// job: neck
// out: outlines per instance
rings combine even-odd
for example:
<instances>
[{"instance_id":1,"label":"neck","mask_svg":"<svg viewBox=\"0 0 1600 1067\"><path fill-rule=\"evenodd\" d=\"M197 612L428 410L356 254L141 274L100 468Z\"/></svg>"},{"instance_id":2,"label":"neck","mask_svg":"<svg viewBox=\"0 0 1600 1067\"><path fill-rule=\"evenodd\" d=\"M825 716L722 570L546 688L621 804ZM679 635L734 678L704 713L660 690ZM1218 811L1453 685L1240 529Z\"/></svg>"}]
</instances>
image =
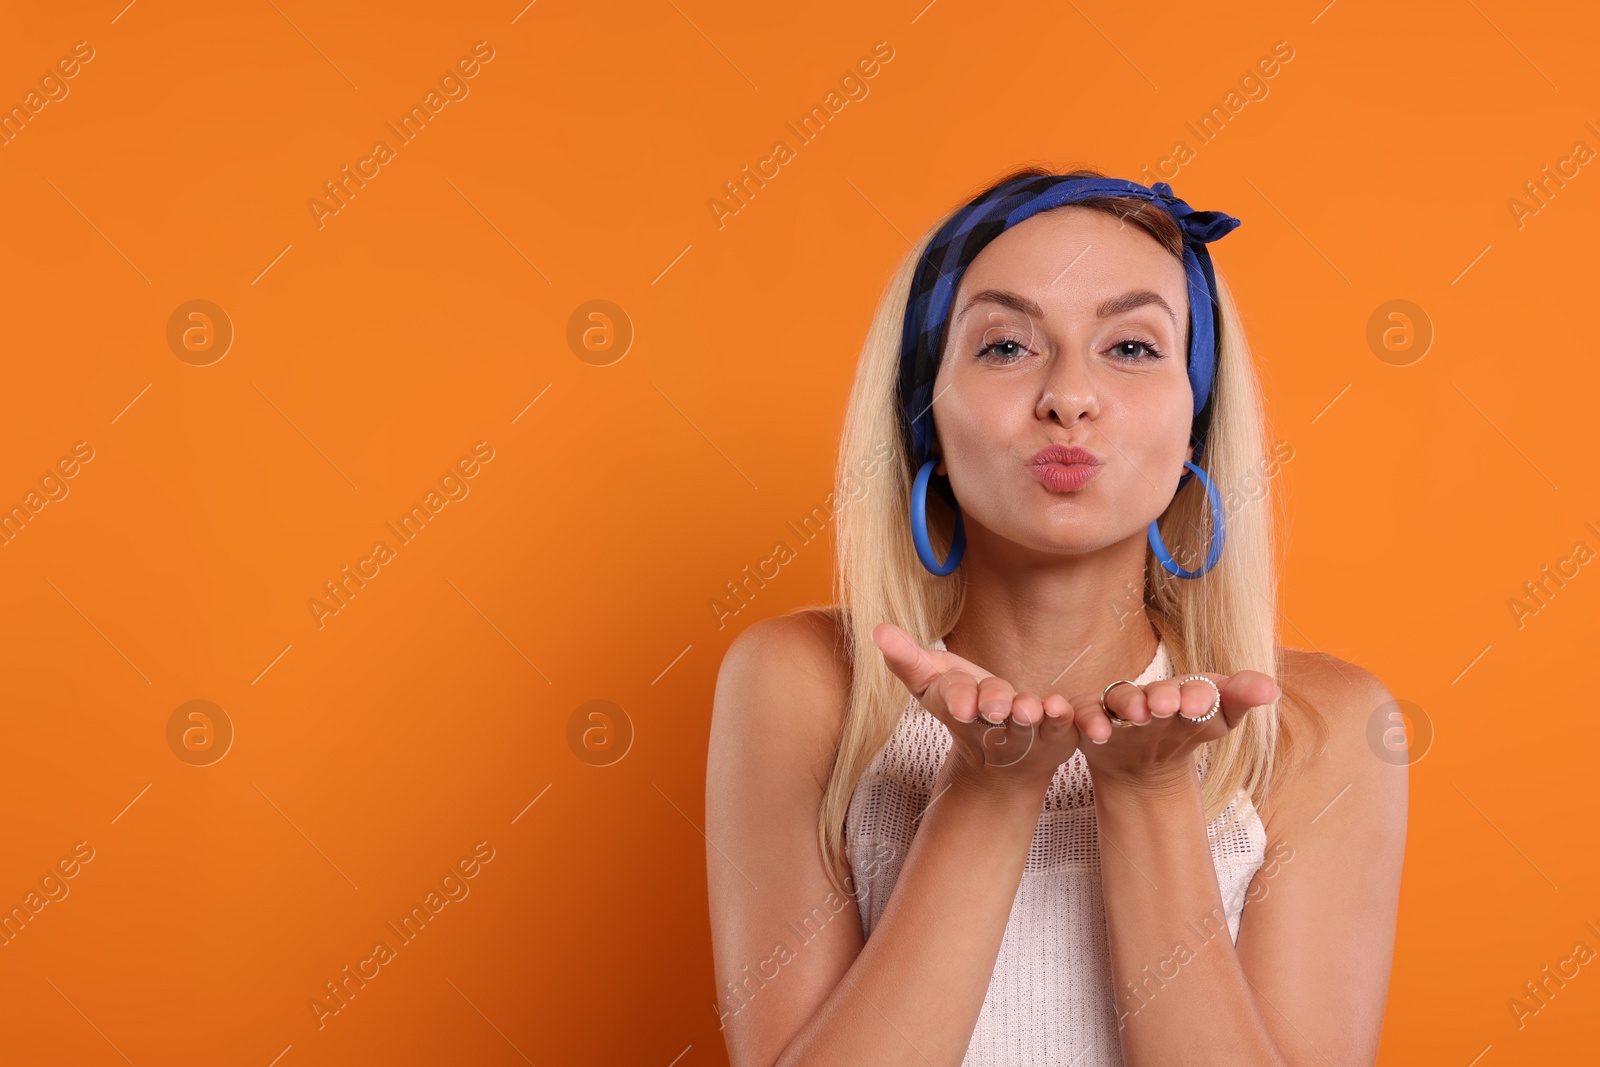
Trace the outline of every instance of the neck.
<instances>
[{"instance_id":1,"label":"neck","mask_svg":"<svg viewBox=\"0 0 1600 1067\"><path fill-rule=\"evenodd\" d=\"M961 615L945 643L948 650L1007 680L1019 691L1041 697L1055 692L1071 698L1099 691L1113 679L1138 677L1156 653L1158 635L1143 607L1145 538L1141 536L1087 554L1017 553L1014 543L1007 552L985 552L975 543L966 556L967 586Z\"/></svg>"}]
</instances>

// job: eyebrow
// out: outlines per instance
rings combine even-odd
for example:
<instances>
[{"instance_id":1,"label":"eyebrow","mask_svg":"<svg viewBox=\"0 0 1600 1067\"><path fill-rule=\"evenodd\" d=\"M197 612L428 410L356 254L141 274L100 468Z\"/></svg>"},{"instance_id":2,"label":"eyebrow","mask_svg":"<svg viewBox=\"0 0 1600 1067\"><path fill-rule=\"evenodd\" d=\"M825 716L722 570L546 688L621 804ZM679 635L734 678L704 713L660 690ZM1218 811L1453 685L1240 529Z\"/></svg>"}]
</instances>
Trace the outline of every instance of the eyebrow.
<instances>
[{"instance_id":1,"label":"eyebrow","mask_svg":"<svg viewBox=\"0 0 1600 1067\"><path fill-rule=\"evenodd\" d=\"M1166 311L1175 328L1179 325L1175 311L1161 295L1147 288L1129 291L1101 302L1096 309L1096 317L1102 319L1148 305L1156 305ZM957 324L979 302L996 303L1034 318L1043 318L1044 311L1036 302L1007 290L987 289L974 294L954 320Z\"/></svg>"}]
</instances>

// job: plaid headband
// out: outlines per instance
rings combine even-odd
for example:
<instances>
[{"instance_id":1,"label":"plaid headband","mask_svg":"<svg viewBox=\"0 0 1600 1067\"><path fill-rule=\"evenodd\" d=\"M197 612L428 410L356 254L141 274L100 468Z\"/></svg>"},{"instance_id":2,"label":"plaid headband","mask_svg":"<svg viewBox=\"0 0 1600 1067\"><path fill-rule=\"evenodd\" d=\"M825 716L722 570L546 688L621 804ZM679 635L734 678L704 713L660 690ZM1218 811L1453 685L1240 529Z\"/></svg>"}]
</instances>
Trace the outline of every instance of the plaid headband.
<instances>
[{"instance_id":1,"label":"plaid headband","mask_svg":"<svg viewBox=\"0 0 1600 1067\"><path fill-rule=\"evenodd\" d=\"M1149 188L1129 180L1045 175L1020 178L999 186L962 208L935 235L918 264L908 299L902 336L899 384L902 424L914 472L928 460L934 435L932 411L933 389L955 293L965 270L987 244L1005 230L1041 211L1093 197L1129 197L1151 201L1166 211L1182 230L1189 297L1190 336L1187 367L1194 398L1194 462L1199 463L1210 413L1208 407L1216 366L1215 326L1220 320L1215 278L1206 243L1222 238L1242 221L1219 211L1194 211L1162 181ZM938 483L941 496L949 492L943 483Z\"/></svg>"}]
</instances>

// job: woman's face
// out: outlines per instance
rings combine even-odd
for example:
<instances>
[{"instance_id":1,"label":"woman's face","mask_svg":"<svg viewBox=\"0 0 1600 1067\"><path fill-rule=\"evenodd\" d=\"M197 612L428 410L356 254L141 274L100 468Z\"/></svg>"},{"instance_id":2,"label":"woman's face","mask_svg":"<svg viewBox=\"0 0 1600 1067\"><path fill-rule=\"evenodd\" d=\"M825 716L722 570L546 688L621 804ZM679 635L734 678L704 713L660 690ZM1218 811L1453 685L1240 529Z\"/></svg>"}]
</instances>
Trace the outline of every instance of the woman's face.
<instances>
[{"instance_id":1,"label":"woman's face","mask_svg":"<svg viewBox=\"0 0 1600 1067\"><path fill-rule=\"evenodd\" d=\"M1071 206L1040 213L1006 230L983 249L964 274L951 309L952 319L934 388L939 473L947 473L969 529L974 523L1006 540L1043 551L1090 551L1142 533L1169 506L1188 457L1193 396L1186 369L1187 287L1183 266L1145 231L1103 211ZM1092 478L1072 489L1086 472L1040 469L1034 455L1050 445L1081 446L1099 459Z\"/></svg>"}]
</instances>

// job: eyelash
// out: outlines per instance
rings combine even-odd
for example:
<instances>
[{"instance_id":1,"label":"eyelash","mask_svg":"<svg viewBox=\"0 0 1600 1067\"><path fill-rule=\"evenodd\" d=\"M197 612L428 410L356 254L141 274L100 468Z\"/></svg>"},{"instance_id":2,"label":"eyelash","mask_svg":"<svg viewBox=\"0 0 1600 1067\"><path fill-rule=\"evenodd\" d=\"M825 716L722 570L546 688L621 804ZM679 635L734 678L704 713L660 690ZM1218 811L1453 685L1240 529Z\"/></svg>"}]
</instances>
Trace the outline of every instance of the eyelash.
<instances>
[{"instance_id":1,"label":"eyelash","mask_svg":"<svg viewBox=\"0 0 1600 1067\"><path fill-rule=\"evenodd\" d=\"M1130 343L1138 345L1146 349L1149 356L1127 358L1128 362L1152 361L1165 358L1164 353L1152 342L1136 336L1128 336L1113 344L1113 348ZM986 345L975 354L975 358L982 358L993 349L1008 343L1025 348L1020 339L1009 336L1003 336ZM1009 363L1015 360L1002 360L1003 363Z\"/></svg>"}]
</instances>

